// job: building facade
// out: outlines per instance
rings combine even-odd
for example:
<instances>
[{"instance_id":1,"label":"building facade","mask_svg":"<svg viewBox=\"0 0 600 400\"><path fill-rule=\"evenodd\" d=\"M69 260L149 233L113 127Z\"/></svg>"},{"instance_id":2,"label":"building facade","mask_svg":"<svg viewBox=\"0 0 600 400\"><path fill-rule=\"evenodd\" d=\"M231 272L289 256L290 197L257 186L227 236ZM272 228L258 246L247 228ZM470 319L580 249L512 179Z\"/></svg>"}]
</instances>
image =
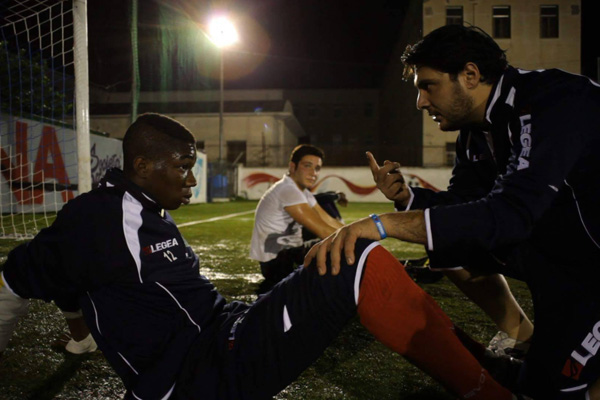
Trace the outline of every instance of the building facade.
<instances>
[{"instance_id":1,"label":"building facade","mask_svg":"<svg viewBox=\"0 0 600 400\"><path fill-rule=\"evenodd\" d=\"M305 90L284 90L285 98L292 102L294 114L307 134L306 142L319 147L325 151L325 163L329 166L343 166L366 165L365 150L374 150L378 142L379 132L379 105L380 89L307 89Z\"/></svg>"},{"instance_id":2,"label":"building facade","mask_svg":"<svg viewBox=\"0 0 600 400\"><path fill-rule=\"evenodd\" d=\"M299 143L310 143L325 150L327 165L360 165L365 161L364 150L374 150L379 132L378 108L380 91L376 89L334 89L310 90L255 89L250 90L228 90L224 92L224 115L222 158L230 163L239 163L249 167L265 166L274 167L287 166L290 151ZM219 155L219 91L141 92L138 105L139 112L160 112L170 116L186 125L196 136L198 148L206 152L209 162L217 160ZM108 133L112 137L122 138L130 122L131 94L126 92L113 93L97 90L91 94L91 111L90 126L93 131Z\"/></svg>"},{"instance_id":3,"label":"building facade","mask_svg":"<svg viewBox=\"0 0 600 400\"><path fill-rule=\"evenodd\" d=\"M141 92L138 107L139 113L148 112L159 112L167 115L184 124L194 135L197 141L197 148L205 152L209 162L218 161L220 152L223 160L231 164L242 164L248 166L287 166L290 151L300 142L306 141L306 134L294 115L291 102L284 100L283 90L233 90L224 92L225 108L223 115L223 132L221 141L219 133L219 91L209 91ZM122 92L114 93L95 91L91 96L91 107L90 128L94 131L106 133L113 137L122 138L130 122L131 94Z\"/></svg>"}]
</instances>

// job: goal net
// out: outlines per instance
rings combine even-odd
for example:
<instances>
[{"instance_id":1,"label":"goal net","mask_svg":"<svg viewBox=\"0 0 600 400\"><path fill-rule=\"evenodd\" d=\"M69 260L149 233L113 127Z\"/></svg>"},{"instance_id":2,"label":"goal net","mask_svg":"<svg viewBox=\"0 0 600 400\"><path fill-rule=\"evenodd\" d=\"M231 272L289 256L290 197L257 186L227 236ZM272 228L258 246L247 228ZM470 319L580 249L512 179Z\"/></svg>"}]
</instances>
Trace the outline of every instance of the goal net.
<instances>
[{"instance_id":1,"label":"goal net","mask_svg":"<svg viewBox=\"0 0 600 400\"><path fill-rule=\"evenodd\" d=\"M83 191L80 164L87 162L89 172L89 130L82 132L78 140L79 115L88 113L80 108L87 106L87 92L78 93L78 57L86 57L83 74L87 84L87 54L79 55L76 42L87 48L87 39L85 29L78 33L78 7L82 7L85 19L85 0L14 0L0 2L0 161L1 165L0 184L0 238L29 238L51 223L55 214L67 201ZM81 146L88 149L88 154L79 154ZM83 107L78 100L84 100Z\"/></svg>"}]
</instances>

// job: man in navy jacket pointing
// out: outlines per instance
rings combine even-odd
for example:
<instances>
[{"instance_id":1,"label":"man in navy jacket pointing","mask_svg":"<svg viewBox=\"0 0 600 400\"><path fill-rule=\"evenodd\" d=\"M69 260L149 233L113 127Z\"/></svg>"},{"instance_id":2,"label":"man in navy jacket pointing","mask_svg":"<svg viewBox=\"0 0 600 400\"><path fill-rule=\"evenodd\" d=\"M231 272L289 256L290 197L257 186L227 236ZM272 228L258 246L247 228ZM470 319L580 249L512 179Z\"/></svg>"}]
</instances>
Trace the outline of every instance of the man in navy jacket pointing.
<instances>
[{"instance_id":1,"label":"man in navy jacket pointing","mask_svg":"<svg viewBox=\"0 0 600 400\"><path fill-rule=\"evenodd\" d=\"M436 29L415 45L407 48L403 56L406 77L414 76L414 84L418 91L417 108L427 111L442 131L460 130L457 142L457 161L448 192L423 194L417 199L422 210L384 214L379 217L387 236L425 245L433 268L475 268L492 273L500 273L526 280L531 290L534 304L535 326L531 347L517 379L510 386L539 399L600 399L600 356L596 355L600 342L600 291L597 287L600 277L600 156L600 125L597 120L600 109L600 87L589 79L557 70L526 71L508 66L504 52L490 37L478 28L450 25ZM354 241L358 238L378 239L381 232L370 217L341 229L308 254L305 263L317 257L319 269L325 268L325 256L330 249L334 271L342 257L350 264L354 262Z\"/></svg>"}]
</instances>

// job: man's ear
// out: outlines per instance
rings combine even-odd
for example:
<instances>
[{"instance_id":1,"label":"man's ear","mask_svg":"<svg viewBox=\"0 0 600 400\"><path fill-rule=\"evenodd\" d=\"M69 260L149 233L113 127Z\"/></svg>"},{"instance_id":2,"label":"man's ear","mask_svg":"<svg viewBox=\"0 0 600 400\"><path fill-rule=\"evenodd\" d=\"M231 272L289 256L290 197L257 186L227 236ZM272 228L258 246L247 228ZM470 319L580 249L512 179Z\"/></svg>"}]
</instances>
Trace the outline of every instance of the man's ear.
<instances>
[{"instance_id":1,"label":"man's ear","mask_svg":"<svg viewBox=\"0 0 600 400\"><path fill-rule=\"evenodd\" d=\"M288 167L289 173L292 174L295 172L296 167L295 163L290 161Z\"/></svg>"},{"instance_id":2,"label":"man's ear","mask_svg":"<svg viewBox=\"0 0 600 400\"><path fill-rule=\"evenodd\" d=\"M461 74L464 80L466 88L471 89L476 88L480 84L481 80L481 74L477 65L473 62L469 62L465 64L465 65Z\"/></svg>"},{"instance_id":3,"label":"man's ear","mask_svg":"<svg viewBox=\"0 0 600 400\"><path fill-rule=\"evenodd\" d=\"M149 175L152 170L152 162L148 159L144 157L140 156L139 156L134 159L133 164L134 170L137 176L141 178L145 178L149 176Z\"/></svg>"}]
</instances>

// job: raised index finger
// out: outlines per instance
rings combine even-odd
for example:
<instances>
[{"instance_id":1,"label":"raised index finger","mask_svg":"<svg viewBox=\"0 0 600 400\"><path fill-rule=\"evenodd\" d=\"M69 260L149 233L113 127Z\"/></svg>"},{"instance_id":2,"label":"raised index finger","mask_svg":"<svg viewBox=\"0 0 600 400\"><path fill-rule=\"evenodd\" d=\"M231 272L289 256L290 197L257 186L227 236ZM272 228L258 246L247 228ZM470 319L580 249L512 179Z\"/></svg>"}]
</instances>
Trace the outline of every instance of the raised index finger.
<instances>
[{"instance_id":1,"label":"raised index finger","mask_svg":"<svg viewBox=\"0 0 600 400\"><path fill-rule=\"evenodd\" d=\"M369 166L373 174L377 173L378 172L380 168L375 158L371 152L367 150L366 155L368 160Z\"/></svg>"}]
</instances>

